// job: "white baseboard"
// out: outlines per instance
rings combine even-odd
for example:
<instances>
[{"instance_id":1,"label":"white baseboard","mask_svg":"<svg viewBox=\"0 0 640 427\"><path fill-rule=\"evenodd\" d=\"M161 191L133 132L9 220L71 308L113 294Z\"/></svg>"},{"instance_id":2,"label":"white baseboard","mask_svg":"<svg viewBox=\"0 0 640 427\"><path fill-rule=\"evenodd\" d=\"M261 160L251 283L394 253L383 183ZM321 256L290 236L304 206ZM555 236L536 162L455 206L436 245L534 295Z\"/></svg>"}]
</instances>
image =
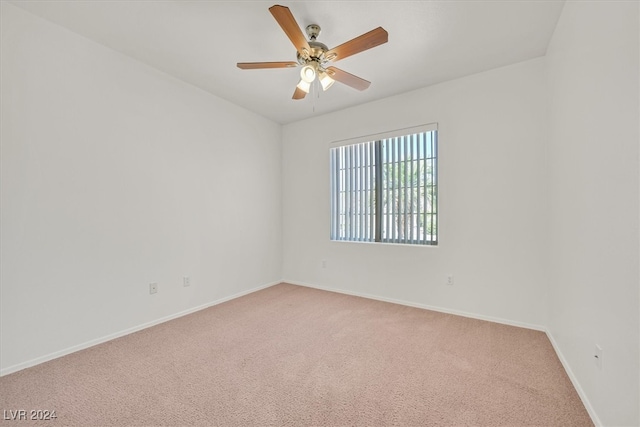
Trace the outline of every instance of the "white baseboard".
<instances>
[{"instance_id":1,"label":"white baseboard","mask_svg":"<svg viewBox=\"0 0 640 427\"><path fill-rule=\"evenodd\" d=\"M596 427L602 427L603 425L580 384L578 380L560 349L552 334L549 330L545 330L546 334L552 345L568 376L577 392L585 407L595 426Z\"/></svg>"},{"instance_id":2,"label":"white baseboard","mask_svg":"<svg viewBox=\"0 0 640 427\"><path fill-rule=\"evenodd\" d=\"M529 329L546 332L546 328L543 326L500 318L482 315L451 309L417 303L374 295L321 286L293 280L283 280L284 283L313 288L323 290L370 299L423 309L470 318L481 320Z\"/></svg>"},{"instance_id":3,"label":"white baseboard","mask_svg":"<svg viewBox=\"0 0 640 427\"><path fill-rule=\"evenodd\" d=\"M83 343L14 365L8 367L0 370L0 377L64 356L126 335L184 316L213 306L214 306L275 285L281 283L281 281L278 281L269 283L241 292L216 300L167 316L136 326Z\"/></svg>"},{"instance_id":4,"label":"white baseboard","mask_svg":"<svg viewBox=\"0 0 640 427\"><path fill-rule=\"evenodd\" d=\"M307 287L365 298L419 308L450 314L481 320L540 331L545 333L550 341L554 350L584 405L595 426L602 427L602 423L573 372L550 331L544 326L530 324L522 322L471 313L450 309L405 301L368 294L315 285L308 283L291 280L283 280L284 283Z\"/></svg>"}]
</instances>

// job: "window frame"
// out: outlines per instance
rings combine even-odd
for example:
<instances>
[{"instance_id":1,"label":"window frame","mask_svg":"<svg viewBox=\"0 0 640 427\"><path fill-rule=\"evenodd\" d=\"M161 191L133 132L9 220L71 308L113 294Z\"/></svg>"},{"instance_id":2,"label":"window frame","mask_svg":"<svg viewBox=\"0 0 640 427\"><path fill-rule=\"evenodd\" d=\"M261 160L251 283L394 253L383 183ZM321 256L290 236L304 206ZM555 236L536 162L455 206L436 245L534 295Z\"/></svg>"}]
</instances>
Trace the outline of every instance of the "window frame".
<instances>
[{"instance_id":1,"label":"window frame","mask_svg":"<svg viewBox=\"0 0 640 427\"><path fill-rule=\"evenodd\" d=\"M440 222L439 195L439 174L438 159L439 155L438 142L438 123L431 123L406 128L335 141L329 143L329 163L330 222L329 236L331 241L340 242L369 243L434 247L438 247L439 241ZM404 212L388 213L383 207L383 193L389 189L384 184L381 171L385 164L394 163L387 161L376 166L375 162L364 165L356 165L352 164L349 170L366 167L379 172L373 174L373 188L369 187L365 189L360 188L356 190L369 197L375 197L375 203L362 204L370 212L373 205L373 212L365 214L373 217L368 226L374 228L366 233L374 237L351 236L341 238L338 229L343 223L339 219L340 214L337 200L341 192L336 186L337 172L335 168L334 149L359 144L371 156L371 146L364 148L366 144L373 144L373 151L377 160L382 159L383 141L398 138L404 138L419 134L426 134L433 131L431 138L431 157L426 157L428 151L426 139L424 143L425 156L424 161L425 168L429 161L433 171L426 175L423 184L414 187L419 189L424 186L425 204L427 199L427 177L431 177L430 192L433 205L429 210L424 209L408 216L406 201ZM383 227L388 233L395 228L386 228L388 215L404 215L405 219L409 217L413 225L413 215L424 216L431 215L433 221L430 232L418 233L410 231L410 239L406 235L407 225L403 237L391 237L382 235ZM417 141L415 150L422 150ZM402 195L407 194L407 191L403 189ZM398 150L406 150L407 144L404 149L398 147ZM410 161L403 160L407 166ZM412 144L409 152L414 149ZM396 150L395 146L389 150ZM342 184L349 180L342 180ZM397 139L394 144L400 143ZM363 216L362 211L358 215ZM412 224L408 229L412 230ZM417 238L413 239L414 233ZM367 186L371 183L367 181ZM352 193L349 197L353 197ZM426 222L424 226L426 230Z\"/></svg>"}]
</instances>

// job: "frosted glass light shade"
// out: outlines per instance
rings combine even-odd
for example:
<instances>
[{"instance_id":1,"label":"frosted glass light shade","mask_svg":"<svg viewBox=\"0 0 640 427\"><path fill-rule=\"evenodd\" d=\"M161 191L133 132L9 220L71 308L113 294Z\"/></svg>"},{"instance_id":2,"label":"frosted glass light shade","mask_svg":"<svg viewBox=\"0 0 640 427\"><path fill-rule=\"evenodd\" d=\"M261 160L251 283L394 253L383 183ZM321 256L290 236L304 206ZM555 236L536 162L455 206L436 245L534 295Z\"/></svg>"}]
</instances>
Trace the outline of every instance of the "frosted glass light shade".
<instances>
[{"instance_id":1,"label":"frosted glass light shade","mask_svg":"<svg viewBox=\"0 0 640 427\"><path fill-rule=\"evenodd\" d=\"M310 83L314 80L316 76L316 72L314 68L310 65L306 65L301 69L300 74L302 80L308 83Z\"/></svg>"},{"instance_id":2,"label":"frosted glass light shade","mask_svg":"<svg viewBox=\"0 0 640 427\"><path fill-rule=\"evenodd\" d=\"M335 80L330 77L326 72L321 72L319 75L319 79L323 89L323 91L325 91L331 87L335 81Z\"/></svg>"},{"instance_id":3,"label":"frosted glass light shade","mask_svg":"<svg viewBox=\"0 0 640 427\"><path fill-rule=\"evenodd\" d=\"M310 82L308 82L303 79L301 79L297 85L297 89L298 88L308 94L310 89Z\"/></svg>"}]
</instances>

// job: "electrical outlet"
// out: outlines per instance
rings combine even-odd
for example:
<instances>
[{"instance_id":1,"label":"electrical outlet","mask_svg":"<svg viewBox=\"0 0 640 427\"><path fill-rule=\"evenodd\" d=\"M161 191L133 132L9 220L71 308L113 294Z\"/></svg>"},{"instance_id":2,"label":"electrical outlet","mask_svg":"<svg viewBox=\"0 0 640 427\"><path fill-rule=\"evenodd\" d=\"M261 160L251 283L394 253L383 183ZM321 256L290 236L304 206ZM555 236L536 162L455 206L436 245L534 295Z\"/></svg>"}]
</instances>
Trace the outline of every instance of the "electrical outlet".
<instances>
[{"instance_id":1,"label":"electrical outlet","mask_svg":"<svg viewBox=\"0 0 640 427\"><path fill-rule=\"evenodd\" d=\"M183 287L187 287L190 286L190 277L186 276L184 276L183 279Z\"/></svg>"},{"instance_id":2,"label":"electrical outlet","mask_svg":"<svg viewBox=\"0 0 640 427\"><path fill-rule=\"evenodd\" d=\"M158 292L158 284L156 283L151 283L149 286L149 292L150 294L154 294Z\"/></svg>"},{"instance_id":3,"label":"electrical outlet","mask_svg":"<svg viewBox=\"0 0 640 427\"><path fill-rule=\"evenodd\" d=\"M454 284L454 276L450 274L448 276L447 274L446 284L450 286Z\"/></svg>"},{"instance_id":4,"label":"electrical outlet","mask_svg":"<svg viewBox=\"0 0 640 427\"><path fill-rule=\"evenodd\" d=\"M595 346L594 356L596 367L600 370L602 370L603 357L603 353L602 348L598 345Z\"/></svg>"},{"instance_id":5,"label":"electrical outlet","mask_svg":"<svg viewBox=\"0 0 640 427\"><path fill-rule=\"evenodd\" d=\"M321 265L323 269L326 268L327 268L327 262L326 260L322 260Z\"/></svg>"}]
</instances>

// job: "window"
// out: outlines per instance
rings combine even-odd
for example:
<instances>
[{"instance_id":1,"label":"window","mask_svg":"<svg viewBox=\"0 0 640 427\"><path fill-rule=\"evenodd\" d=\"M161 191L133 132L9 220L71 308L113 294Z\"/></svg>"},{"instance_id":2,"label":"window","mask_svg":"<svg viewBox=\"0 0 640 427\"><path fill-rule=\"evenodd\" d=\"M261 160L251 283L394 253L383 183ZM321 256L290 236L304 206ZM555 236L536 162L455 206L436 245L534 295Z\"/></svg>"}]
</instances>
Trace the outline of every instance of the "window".
<instances>
[{"instance_id":1,"label":"window","mask_svg":"<svg viewBox=\"0 0 640 427\"><path fill-rule=\"evenodd\" d=\"M379 135L336 143L330 151L331 196L331 239L341 241L377 242L428 245L437 245L438 240L437 189L437 125L427 125Z\"/></svg>"}]
</instances>

